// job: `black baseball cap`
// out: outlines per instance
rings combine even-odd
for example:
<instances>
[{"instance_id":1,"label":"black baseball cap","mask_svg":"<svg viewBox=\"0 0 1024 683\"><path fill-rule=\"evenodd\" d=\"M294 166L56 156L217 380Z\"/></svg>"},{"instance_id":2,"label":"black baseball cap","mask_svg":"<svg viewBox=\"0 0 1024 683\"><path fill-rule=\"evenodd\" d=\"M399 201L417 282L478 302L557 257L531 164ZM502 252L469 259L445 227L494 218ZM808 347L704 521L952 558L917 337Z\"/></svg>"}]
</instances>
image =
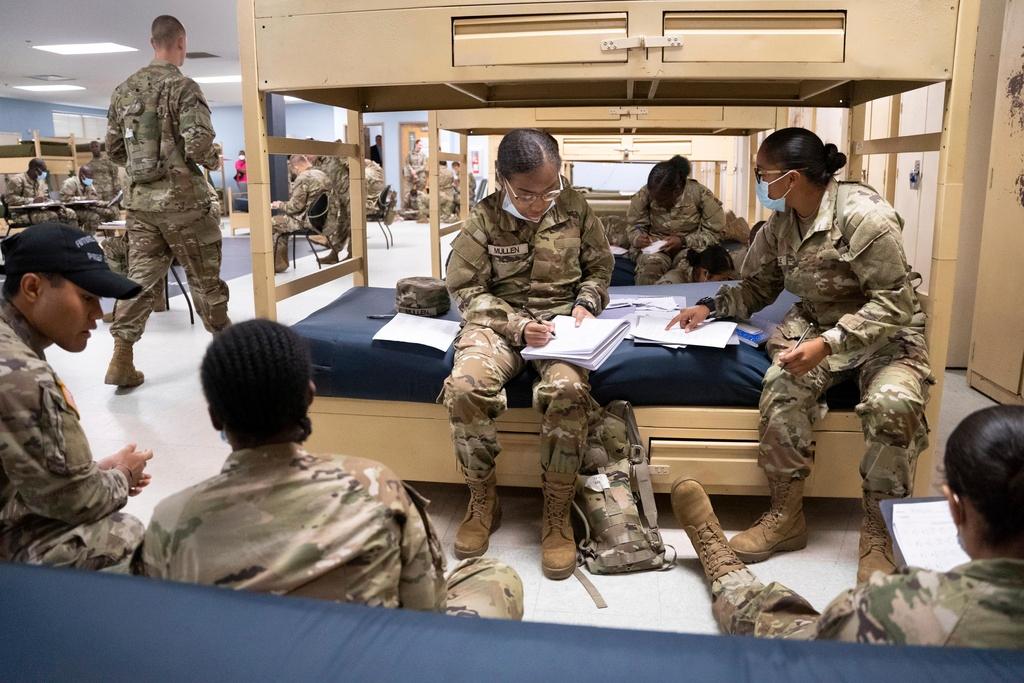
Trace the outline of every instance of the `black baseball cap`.
<instances>
[{"instance_id":1,"label":"black baseball cap","mask_svg":"<svg viewBox=\"0 0 1024 683\"><path fill-rule=\"evenodd\" d=\"M0 274L17 275L28 273L51 273L58 274L95 296L119 299L129 299L138 295L142 287L135 282L110 270L103 252L95 237L65 224L50 222L33 226L3 241L0 245L5 262L0 267Z\"/></svg>"}]
</instances>

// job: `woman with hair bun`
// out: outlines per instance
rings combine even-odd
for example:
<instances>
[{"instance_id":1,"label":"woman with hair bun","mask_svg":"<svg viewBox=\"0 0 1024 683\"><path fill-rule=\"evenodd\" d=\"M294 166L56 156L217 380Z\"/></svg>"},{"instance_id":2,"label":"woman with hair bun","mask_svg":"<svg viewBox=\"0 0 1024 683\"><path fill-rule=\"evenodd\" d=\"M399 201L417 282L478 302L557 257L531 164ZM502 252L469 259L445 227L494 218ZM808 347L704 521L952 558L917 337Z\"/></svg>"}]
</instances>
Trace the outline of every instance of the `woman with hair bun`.
<instances>
[{"instance_id":1,"label":"woman with hair bun","mask_svg":"<svg viewBox=\"0 0 1024 683\"><path fill-rule=\"evenodd\" d=\"M720 242L725 225L725 215L720 201L713 192L690 176L690 163L686 158L676 155L669 160L660 162L652 168L646 185L632 197L627 215L628 235L636 264L635 281L637 285L665 284L685 282L687 251L692 250L700 252ZM667 242L660 251L652 254L642 253L642 249L659 240Z\"/></svg>"},{"instance_id":2,"label":"woman with hair bun","mask_svg":"<svg viewBox=\"0 0 1024 683\"><path fill-rule=\"evenodd\" d=\"M803 549L808 538L802 507L803 489L815 458L812 422L820 414L819 401L829 387L856 377L862 398L855 409L862 422L867 448L861 463L864 517L861 528L858 581L863 582L876 570L893 571L892 547L879 511L879 500L911 494L917 456L928 443L924 410L931 378L924 333L925 320L901 243L902 220L891 206L871 188L858 183L838 183L833 176L846 164L846 156L805 128L785 128L768 135L758 151L755 171L759 201L774 212L757 236L760 257L738 286L729 286L683 310L671 322L692 330L708 316L746 318L773 302L784 288L800 296L766 346L774 362L765 375L761 400L759 463L767 475L772 506L754 525L729 541L741 561L758 562L780 551Z\"/></svg>"}]
</instances>

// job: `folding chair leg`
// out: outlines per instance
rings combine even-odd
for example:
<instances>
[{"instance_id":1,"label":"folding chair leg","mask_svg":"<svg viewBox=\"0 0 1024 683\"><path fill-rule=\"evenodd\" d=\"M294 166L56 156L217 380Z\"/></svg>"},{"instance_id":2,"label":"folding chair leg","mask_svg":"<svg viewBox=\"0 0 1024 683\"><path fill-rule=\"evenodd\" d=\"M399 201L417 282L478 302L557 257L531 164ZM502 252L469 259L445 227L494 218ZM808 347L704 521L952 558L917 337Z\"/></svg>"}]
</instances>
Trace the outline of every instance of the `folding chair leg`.
<instances>
[{"instance_id":1,"label":"folding chair leg","mask_svg":"<svg viewBox=\"0 0 1024 683\"><path fill-rule=\"evenodd\" d=\"M319 258L318 253L308 234L304 235L308 245L310 248L313 254L317 264L318 270L322 268L322 265Z\"/></svg>"},{"instance_id":2,"label":"folding chair leg","mask_svg":"<svg viewBox=\"0 0 1024 683\"><path fill-rule=\"evenodd\" d=\"M290 237L291 237L292 252L292 258L293 270L297 270L296 259L297 241L297 237L296 233L292 233Z\"/></svg>"},{"instance_id":3,"label":"folding chair leg","mask_svg":"<svg viewBox=\"0 0 1024 683\"><path fill-rule=\"evenodd\" d=\"M384 229L387 233L389 238L390 238L391 246L395 246L395 240L392 232L387 224L383 224Z\"/></svg>"},{"instance_id":4,"label":"folding chair leg","mask_svg":"<svg viewBox=\"0 0 1024 683\"><path fill-rule=\"evenodd\" d=\"M195 324L195 318L193 305L188 291L183 286L176 270L172 264L169 269L169 271L173 276L186 302L188 308L190 321L191 326ZM169 307L169 287L165 285L165 296L167 297L168 309Z\"/></svg>"},{"instance_id":5,"label":"folding chair leg","mask_svg":"<svg viewBox=\"0 0 1024 683\"><path fill-rule=\"evenodd\" d=\"M379 226L382 231L382 235L384 236L386 247L389 250L391 247L391 241L390 243L388 232L385 226L381 221L377 221Z\"/></svg>"}]
</instances>

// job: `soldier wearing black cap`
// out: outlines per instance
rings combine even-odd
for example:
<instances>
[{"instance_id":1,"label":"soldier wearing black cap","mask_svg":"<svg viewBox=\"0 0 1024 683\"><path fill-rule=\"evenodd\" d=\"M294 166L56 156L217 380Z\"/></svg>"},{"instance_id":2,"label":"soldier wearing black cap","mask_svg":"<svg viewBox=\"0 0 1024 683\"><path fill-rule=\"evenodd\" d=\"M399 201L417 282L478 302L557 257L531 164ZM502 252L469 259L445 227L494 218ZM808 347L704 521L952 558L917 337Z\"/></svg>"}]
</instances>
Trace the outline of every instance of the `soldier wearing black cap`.
<instances>
[{"instance_id":1,"label":"soldier wearing black cap","mask_svg":"<svg viewBox=\"0 0 1024 683\"><path fill-rule=\"evenodd\" d=\"M143 535L143 526L136 518L119 512L130 495L136 495L151 481L144 469L153 452L137 450L133 443L101 461L94 461L72 395L46 360L43 350L52 343L70 352L82 352L101 315L100 297L124 299L138 295L138 284L109 270L102 250L93 236L59 223L47 223L32 227L2 243L4 281L0 303L0 560L93 569L125 567Z\"/></svg>"}]
</instances>

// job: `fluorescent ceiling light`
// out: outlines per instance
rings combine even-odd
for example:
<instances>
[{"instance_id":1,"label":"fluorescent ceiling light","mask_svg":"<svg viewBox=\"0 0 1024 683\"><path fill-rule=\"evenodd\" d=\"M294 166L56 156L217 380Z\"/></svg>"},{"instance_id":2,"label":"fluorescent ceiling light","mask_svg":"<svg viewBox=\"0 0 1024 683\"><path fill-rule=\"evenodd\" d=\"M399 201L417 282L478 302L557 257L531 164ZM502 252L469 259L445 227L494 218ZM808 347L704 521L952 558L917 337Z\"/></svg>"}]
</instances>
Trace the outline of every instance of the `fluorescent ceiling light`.
<instances>
[{"instance_id":1,"label":"fluorescent ceiling light","mask_svg":"<svg viewBox=\"0 0 1024 683\"><path fill-rule=\"evenodd\" d=\"M212 84L235 83L240 83L242 79L240 75L229 75L225 76L209 76L193 77L194 81L201 84Z\"/></svg>"},{"instance_id":2,"label":"fluorescent ceiling light","mask_svg":"<svg viewBox=\"0 0 1024 683\"><path fill-rule=\"evenodd\" d=\"M56 84L52 85L31 85L15 86L13 88L28 91L35 92L55 92L70 91L85 90L85 87L74 85L59 85Z\"/></svg>"},{"instance_id":3,"label":"fluorescent ceiling light","mask_svg":"<svg viewBox=\"0 0 1024 683\"><path fill-rule=\"evenodd\" d=\"M101 43L66 44L52 45L37 45L31 46L35 49L63 55L73 55L96 54L127 52L134 52L138 49L131 47L109 42Z\"/></svg>"}]
</instances>

